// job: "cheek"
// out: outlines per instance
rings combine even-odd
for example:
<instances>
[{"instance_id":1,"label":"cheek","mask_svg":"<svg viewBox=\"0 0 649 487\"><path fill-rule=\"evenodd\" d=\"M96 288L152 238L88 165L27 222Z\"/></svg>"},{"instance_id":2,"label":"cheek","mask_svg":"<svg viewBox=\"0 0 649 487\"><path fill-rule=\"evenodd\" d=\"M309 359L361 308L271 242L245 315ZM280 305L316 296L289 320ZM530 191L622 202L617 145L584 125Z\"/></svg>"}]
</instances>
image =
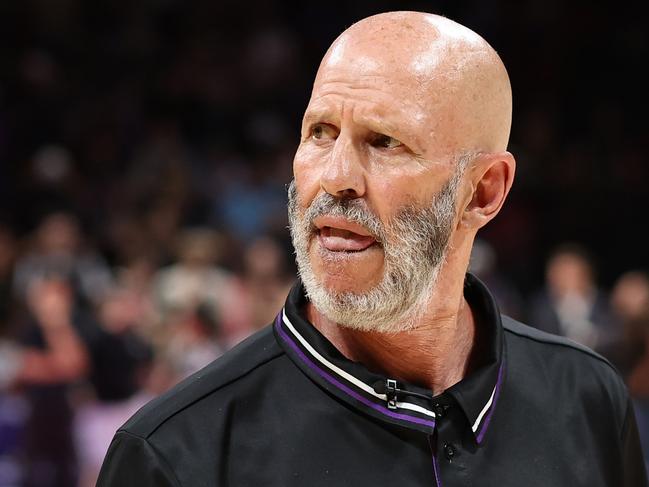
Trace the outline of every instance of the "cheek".
<instances>
[{"instance_id":1,"label":"cheek","mask_svg":"<svg viewBox=\"0 0 649 487\"><path fill-rule=\"evenodd\" d=\"M430 192L422 185L421 181L414 178L395 177L382 179L375 181L368 193L371 206L381 219L385 223L401 209L405 206L411 206L420 207L429 201L430 197Z\"/></svg>"},{"instance_id":2,"label":"cheek","mask_svg":"<svg viewBox=\"0 0 649 487\"><path fill-rule=\"evenodd\" d=\"M293 171L298 194L298 198L300 206L305 207L309 205L320 191L320 178L323 166L317 162L321 158L312 148L301 146L297 151L293 163Z\"/></svg>"},{"instance_id":3,"label":"cheek","mask_svg":"<svg viewBox=\"0 0 649 487\"><path fill-rule=\"evenodd\" d=\"M396 157L391 157L376 155L372 158L367 177L368 192L372 194L373 203L381 215L391 215L395 209L410 204L416 205L429 199L434 192L437 186L441 186L446 170L433 163L420 161L409 155L404 154Z\"/></svg>"}]
</instances>

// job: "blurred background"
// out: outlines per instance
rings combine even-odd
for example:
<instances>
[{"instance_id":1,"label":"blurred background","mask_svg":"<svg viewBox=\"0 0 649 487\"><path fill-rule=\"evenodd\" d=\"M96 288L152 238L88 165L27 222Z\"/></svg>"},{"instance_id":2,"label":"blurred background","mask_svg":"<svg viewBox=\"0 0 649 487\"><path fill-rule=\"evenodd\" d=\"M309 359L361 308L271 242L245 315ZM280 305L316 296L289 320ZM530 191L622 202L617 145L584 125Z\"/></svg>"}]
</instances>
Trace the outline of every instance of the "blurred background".
<instances>
[{"instance_id":1,"label":"blurred background","mask_svg":"<svg viewBox=\"0 0 649 487\"><path fill-rule=\"evenodd\" d=\"M646 88L649 30L631 2L524 0L297 2L273 0L206 1L10 0L0 2L0 487L91 487L115 429L150 398L162 392L272 320L295 276L284 205L301 118L319 61L333 38L354 22L370 14L401 8L441 13L477 31L497 49L508 67L514 90L514 121L510 149L518 159L517 179L506 207L476 242L471 267L493 289L506 313L548 331L571 337L605 354L623 375L634 398L642 435L649 437L649 237L647 230L649 155Z\"/></svg>"}]
</instances>

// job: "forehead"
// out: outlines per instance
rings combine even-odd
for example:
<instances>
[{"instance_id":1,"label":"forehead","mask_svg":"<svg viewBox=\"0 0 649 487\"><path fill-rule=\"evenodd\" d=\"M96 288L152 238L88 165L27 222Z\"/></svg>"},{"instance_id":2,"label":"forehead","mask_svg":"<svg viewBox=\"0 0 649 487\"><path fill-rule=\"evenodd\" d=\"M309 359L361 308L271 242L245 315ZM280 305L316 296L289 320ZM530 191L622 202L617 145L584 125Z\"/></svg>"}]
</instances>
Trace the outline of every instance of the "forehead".
<instances>
[{"instance_id":1,"label":"forehead","mask_svg":"<svg viewBox=\"0 0 649 487\"><path fill-rule=\"evenodd\" d=\"M353 113L353 121L367 126L372 130L401 138L403 142L411 141L423 152L430 153L430 148L435 147L445 150L443 138L449 134L445 124L448 120L447 90L442 79L431 74L431 64L439 62L431 53L414 53L410 56L398 56L394 53L382 51L378 45L365 46L361 45L344 46L337 44L331 51L319 71L315 81L312 96L305 115L305 124L320 119L333 119L327 121L338 122L346 111Z\"/></svg>"},{"instance_id":2,"label":"forehead","mask_svg":"<svg viewBox=\"0 0 649 487\"><path fill-rule=\"evenodd\" d=\"M410 80L388 73L378 73L366 74L354 69L344 69L330 68L319 77L315 84L307 113L314 111L352 108L356 111L372 112L376 116L385 118L406 116L415 120L422 120L426 116L428 107L426 95L420 86Z\"/></svg>"},{"instance_id":3,"label":"forehead","mask_svg":"<svg viewBox=\"0 0 649 487\"><path fill-rule=\"evenodd\" d=\"M393 34L382 37L375 34L371 36L354 37L350 36L338 39L331 48L325 57L316 78L316 84L338 73L347 73L359 79L370 78L384 79L397 86L404 86L410 88L427 84L434 78L435 72L439 70L444 54L438 49L423 45L413 39L411 43L404 39L394 39Z\"/></svg>"}]
</instances>

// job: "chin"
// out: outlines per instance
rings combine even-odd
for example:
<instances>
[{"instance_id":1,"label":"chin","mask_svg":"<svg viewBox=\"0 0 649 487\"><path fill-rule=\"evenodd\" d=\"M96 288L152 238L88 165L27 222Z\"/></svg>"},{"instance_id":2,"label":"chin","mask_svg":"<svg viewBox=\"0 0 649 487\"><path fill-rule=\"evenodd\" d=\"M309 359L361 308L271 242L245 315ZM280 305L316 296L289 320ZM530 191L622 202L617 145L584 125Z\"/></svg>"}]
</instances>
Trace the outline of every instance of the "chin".
<instances>
[{"instance_id":1,"label":"chin","mask_svg":"<svg viewBox=\"0 0 649 487\"><path fill-rule=\"evenodd\" d=\"M382 255L358 255L362 252L331 252L325 249L319 249L310 256L311 267L315 277L327 291L334 294L349 293L358 295L368 292L378 284L383 278L383 260ZM373 250L372 254L380 253ZM369 251L362 251L363 254Z\"/></svg>"},{"instance_id":2,"label":"chin","mask_svg":"<svg viewBox=\"0 0 649 487\"><path fill-rule=\"evenodd\" d=\"M316 275L316 277L321 283L324 290L333 295L349 294L356 295L361 295L371 291L372 286L364 285L359 285L359 282L351 278L344 277L342 278L338 275L330 275L326 274L324 275Z\"/></svg>"}]
</instances>

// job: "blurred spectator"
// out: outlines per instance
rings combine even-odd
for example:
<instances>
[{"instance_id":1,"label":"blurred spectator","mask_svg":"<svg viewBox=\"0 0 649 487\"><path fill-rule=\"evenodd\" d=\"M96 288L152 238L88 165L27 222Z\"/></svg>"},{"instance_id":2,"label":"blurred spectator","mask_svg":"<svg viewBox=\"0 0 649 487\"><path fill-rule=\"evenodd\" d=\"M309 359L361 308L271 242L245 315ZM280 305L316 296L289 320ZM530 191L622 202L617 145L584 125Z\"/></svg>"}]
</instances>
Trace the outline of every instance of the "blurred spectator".
<instances>
[{"instance_id":1,"label":"blurred spectator","mask_svg":"<svg viewBox=\"0 0 649 487\"><path fill-rule=\"evenodd\" d=\"M600 347L600 352L612 362L627 381L638 365L645 353L647 334L646 322L649 317L649 278L644 273L637 271L631 271L622 275L614 285L611 295L611 309L617 328L616 339L604 347ZM642 374L636 374L636 380L643 380ZM645 380L649 381L649 374Z\"/></svg>"},{"instance_id":2,"label":"blurred spectator","mask_svg":"<svg viewBox=\"0 0 649 487\"><path fill-rule=\"evenodd\" d=\"M23 348L20 357L21 365L15 380L22 390L29 405L29 413L24 434L24 487L68 487L76 484L77 477L75 449L72 439L72 428L73 410L68 400L68 386L87 376L90 364L87 344L92 338L93 324L75 308L75 297L71 286L65 281L59 279L33 280L27 291L27 304L30 317L23 327L20 343Z\"/></svg>"},{"instance_id":3,"label":"blurred spectator","mask_svg":"<svg viewBox=\"0 0 649 487\"><path fill-rule=\"evenodd\" d=\"M612 310L618 321L625 323L641 319L649 315L649 277L646 273L639 271L629 271L621 276L616 283L611 294L611 302Z\"/></svg>"},{"instance_id":4,"label":"blurred spectator","mask_svg":"<svg viewBox=\"0 0 649 487\"><path fill-rule=\"evenodd\" d=\"M70 282L74 289L81 297L94 303L98 302L111 285L111 274L109 269L101 258L91 250L84 247L79 222L70 214L61 212L47 215L39 224L36 230L30 251L17 261L14 279L14 287L17 294L21 299L25 299L28 289L32 283L39 279L56 277L65 279Z\"/></svg>"},{"instance_id":5,"label":"blurred spectator","mask_svg":"<svg viewBox=\"0 0 649 487\"><path fill-rule=\"evenodd\" d=\"M598 287L595 278L595 270L590 258L585 250L575 245L564 245L553 252L546 265L546 281L545 288L537 293L532 302L531 317L531 324L547 332L562 335L592 348L603 347L615 338L615 327L612 323L606 296Z\"/></svg>"},{"instance_id":6,"label":"blurred spectator","mask_svg":"<svg viewBox=\"0 0 649 487\"><path fill-rule=\"evenodd\" d=\"M16 256L16 243L12 232L7 228L0 224L0 339L7 333L10 323L12 312L11 308L12 304L12 287L14 263Z\"/></svg>"},{"instance_id":7,"label":"blurred spectator","mask_svg":"<svg viewBox=\"0 0 649 487\"><path fill-rule=\"evenodd\" d=\"M480 239L476 239L473 246L469 266L469 271L473 273L487 285L496 298L501 312L515 319L522 319L521 315L522 307L522 298L519 291L516 288L506 277L499 272L496 263L497 256L494 248L487 241Z\"/></svg>"},{"instance_id":8,"label":"blurred spectator","mask_svg":"<svg viewBox=\"0 0 649 487\"><path fill-rule=\"evenodd\" d=\"M610 359L627 381L633 396L649 402L649 277L646 273L639 271L631 271L622 275L616 282L611 295L611 305L619 330L618 339L605 348L601 349L602 354Z\"/></svg>"},{"instance_id":9,"label":"blurred spectator","mask_svg":"<svg viewBox=\"0 0 649 487\"><path fill-rule=\"evenodd\" d=\"M245 249L243 271L237 279L234 289L232 312L233 318L243 323L247 323L247 331L249 332L271 323L277 312L282 308L288 292L295 279L295 275L291 272L287 263L286 256L277 240L268 236L262 236L251 242Z\"/></svg>"},{"instance_id":10,"label":"blurred spectator","mask_svg":"<svg viewBox=\"0 0 649 487\"><path fill-rule=\"evenodd\" d=\"M171 373L173 382L177 382L202 368L220 356L225 349L223 339L221 324L218 320L219 315L205 304L184 311L178 310L173 317L169 320L172 326L169 330L166 344L161 358L166 361Z\"/></svg>"},{"instance_id":11,"label":"blurred spectator","mask_svg":"<svg viewBox=\"0 0 649 487\"><path fill-rule=\"evenodd\" d=\"M645 456L645 462L649 467L649 275L639 271L631 271L622 275L617 281L613 289L611 297L611 304L621 331L619 339L600 351L616 366L627 382L632 399L633 398L639 430Z\"/></svg>"},{"instance_id":12,"label":"blurred spectator","mask_svg":"<svg viewBox=\"0 0 649 487\"><path fill-rule=\"evenodd\" d=\"M263 164L259 162L259 166L238 171L222 191L216 194L215 210L233 236L244 242L249 240L270 230L269 225L275 219L278 214L285 214L286 194L284 185L271 180L268 176L268 172L263 170Z\"/></svg>"},{"instance_id":13,"label":"blurred spectator","mask_svg":"<svg viewBox=\"0 0 649 487\"><path fill-rule=\"evenodd\" d=\"M167 267L160 269L154 277L153 285L154 301L161 313L163 322L168 322L170 314L179 311L194 310L200 306L204 306L216 314L221 312L222 308L227 305L227 293L232 279L230 273L215 265L221 253L222 238L215 232L207 228L185 229L177 239L176 251L177 255L177 262Z\"/></svg>"},{"instance_id":14,"label":"blurred spectator","mask_svg":"<svg viewBox=\"0 0 649 487\"><path fill-rule=\"evenodd\" d=\"M80 479L79 486L91 487L95 485L100 467L113 435L117 428L152 397L144 389L152 359L152 349L139 334L146 312L137 294L127 289L114 289L106 296L99 309L99 326L90 346L92 369L89 377L92 388L92 396L76 406L75 437L79 460Z\"/></svg>"},{"instance_id":15,"label":"blurred spectator","mask_svg":"<svg viewBox=\"0 0 649 487\"><path fill-rule=\"evenodd\" d=\"M55 384L74 381L85 376L88 369L88 358L85 346L81 340L80 334L84 333L88 338L92 327L76 314L73 291L68 282L57 278L34 280L29 287L27 294L27 302L31 323L23 328L25 348L22 352L20 372L15 380L21 384Z\"/></svg>"},{"instance_id":16,"label":"blurred spectator","mask_svg":"<svg viewBox=\"0 0 649 487\"><path fill-rule=\"evenodd\" d=\"M241 337L248 334L247 325L228 318L233 304L232 298L234 279L230 273L216 264L222 252L223 238L217 233L207 228L185 229L177 240L177 263L159 270L153 280L154 302L158 311L161 326L158 331L156 340L161 351L176 379L185 377L218 357L232 337Z\"/></svg>"}]
</instances>

